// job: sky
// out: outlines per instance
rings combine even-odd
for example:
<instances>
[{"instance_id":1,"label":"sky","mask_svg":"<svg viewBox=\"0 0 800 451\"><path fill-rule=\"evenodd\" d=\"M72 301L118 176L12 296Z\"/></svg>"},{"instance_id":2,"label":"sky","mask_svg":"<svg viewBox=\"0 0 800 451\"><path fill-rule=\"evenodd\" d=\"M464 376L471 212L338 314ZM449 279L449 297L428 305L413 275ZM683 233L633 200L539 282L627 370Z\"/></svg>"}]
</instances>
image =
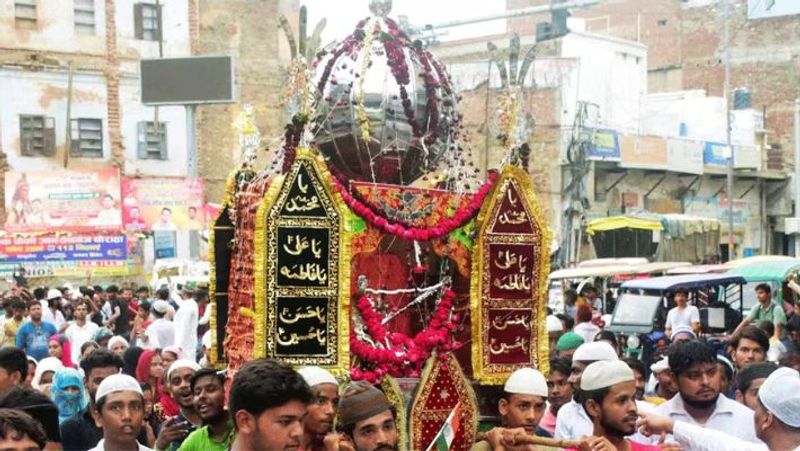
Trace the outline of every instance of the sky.
<instances>
[{"instance_id":1,"label":"sky","mask_svg":"<svg viewBox=\"0 0 800 451\"><path fill-rule=\"evenodd\" d=\"M505 11L505 0L394 0L392 10L388 17L396 19L401 15L407 15L411 24L416 26L477 17ZM369 0L347 0L343 1L325 0L300 0L300 6L305 5L308 10L308 33L322 17L328 18L322 37L323 46L335 39L340 39L352 32L357 22L369 15ZM441 41L505 32L505 20L493 21L444 29L448 34L437 38Z\"/></svg>"}]
</instances>

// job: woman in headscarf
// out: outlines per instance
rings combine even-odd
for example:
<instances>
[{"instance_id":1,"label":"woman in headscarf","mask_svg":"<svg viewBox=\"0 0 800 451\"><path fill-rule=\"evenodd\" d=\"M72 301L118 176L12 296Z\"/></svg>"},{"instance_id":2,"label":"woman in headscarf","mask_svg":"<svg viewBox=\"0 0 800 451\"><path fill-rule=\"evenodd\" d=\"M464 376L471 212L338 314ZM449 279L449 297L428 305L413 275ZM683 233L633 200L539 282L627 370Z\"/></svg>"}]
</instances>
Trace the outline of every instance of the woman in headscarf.
<instances>
[{"instance_id":1,"label":"woman in headscarf","mask_svg":"<svg viewBox=\"0 0 800 451\"><path fill-rule=\"evenodd\" d=\"M71 355L71 344L69 340L66 336L56 334L56 335L51 336L48 343L49 355L58 359L61 361L64 367L75 368L75 364L72 362Z\"/></svg>"},{"instance_id":2,"label":"woman in headscarf","mask_svg":"<svg viewBox=\"0 0 800 451\"><path fill-rule=\"evenodd\" d=\"M80 373L76 370L71 368L62 368L56 372L53 381L51 388L51 398L57 407L59 412L59 424L81 411L86 405L87 401L84 392L84 387Z\"/></svg>"},{"instance_id":3,"label":"woman in headscarf","mask_svg":"<svg viewBox=\"0 0 800 451\"><path fill-rule=\"evenodd\" d=\"M39 361L31 384L34 389L46 394L49 395L50 386L54 377L54 373L64 367L60 359L53 357L48 357Z\"/></svg>"},{"instance_id":4,"label":"woman in headscarf","mask_svg":"<svg viewBox=\"0 0 800 451\"><path fill-rule=\"evenodd\" d=\"M108 340L108 349L118 355L122 358L125 352L129 347L129 343L124 337L120 336L114 336Z\"/></svg>"},{"instance_id":5,"label":"woman in headscarf","mask_svg":"<svg viewBox=\"0 0 800 451\"><path fill-rule=\"evenodd\" d=\"M149 349L142 352L139 358L136 368L136 379L141 384L146 383L155 389L155 398L160 399L163 394L163 388L162 379L164 372L160 355L160 350L156 349Z\"/></svg>"},{"instance_id":6,"label":"woman in headscarf","mask_svg":"<svg viewBox=\"0 0 800 451\"><path fill-rule=\"evenodd\" d=\"M128 348L125 352L123 356L123 373L128 375L132 377L136 377L136 370L140 356L145 351L141 347L133 346Z\"/></svg>"},{"instance_id":7,"label":"woman in headscarf","mask_svg":"<svg viewBox=\"0 0 800 451\"><path fill-rule=\"evenodd\" d=\"M30 356L27 356L28 370L24 384L26 386L29 388L32 388L32 381L35 374L38 363L36 359Z\"/></svg>"}]
</instances>

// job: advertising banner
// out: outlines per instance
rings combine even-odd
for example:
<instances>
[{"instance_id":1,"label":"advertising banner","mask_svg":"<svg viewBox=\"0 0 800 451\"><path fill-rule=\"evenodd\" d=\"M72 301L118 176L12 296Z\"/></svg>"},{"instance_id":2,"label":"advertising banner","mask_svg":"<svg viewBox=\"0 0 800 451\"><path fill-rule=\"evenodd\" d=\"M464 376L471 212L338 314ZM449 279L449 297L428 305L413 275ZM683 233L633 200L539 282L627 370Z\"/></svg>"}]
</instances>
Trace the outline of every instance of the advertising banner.
<instances>
[{"instance_id":1,"label":"advertising banner","mask_svg":"<svg viewBox=\"0 0 800 451\"><path fill-rule=\"evenodd\" d=\"M76 235L74 236L48 236L20 237L8 236L0 238L0 274L6 276L11 274L15 269L24 268L27 277L72 276L86 276L88 272L94 275L128 275L127 242L125 235Z\"/></svg>"},{"instance_id":2,"label":"advertising banner","mask_svg":"<svg viewBox=\"0 0 800 451\"><path fill-rule=\"evenodd\" d=\"M657 169L665 169L667 166L667 149L666 142L662 137L646 136L629 136L625 135L620 137L619 141L620 145L621 166L634 168Z\"/></svg>"},{"instance_id":3,"label":"advertising banner","mask_svg":"<svg viewBox=\"0 0 800 451\"><path fill-rule=\"evenodd\" d=\"M716 197L706 196L687 196L684 201L684 210L687 215L717 219L722 223L721 229L723 234L727 233L729 220L728 211L728 202L725 195L721 195ZM746 200L736 199L733 204L733 214L734 232L743 232L747 223L748 215L748 203Z\"/></svg>"},{"instance_id":4,"label":"advertising banner","mask_svg":"<svg viewBox=\"0 0 800 451\"><path fill-rule=\"evenodd\" d=\"M729 152L726 145L722 143L709 142L705 142L704 155L704 164L711 166L727 166Z\"/></svg>"},{"instance_id":5,"label":"advertising banner","mask_svg":"<svg viewBox=\"0 0 800 451\"><path fill-rule=\"evenodd\" d=\"M123 220L126 232L138 232L188 230L204 230L205 224L204 180L200 178L122 178Z\"/></svg>"},{"instance_id":6,"label":"advertising banner","mask_svg":"<svg viewBox=\"0 0 800 451\"><path fill-rule=\"evenodd\" d=\"M703 175L704 144L702 141L671 138L666 139L667 151L667 163L670 170L676 172L680 172L698 175Z\"/></svg>"},{"instance_id":7,"label":"advertising banner","mask_svg":"<svg viewBox=\"0 0 800 451\"><path fill-rule=\"evenodd\" d=\"M10 233L43 232L76 232L119 231L122 225L120 205L120 176L117 168L100 168L102 169L37 172L23 172L11 171L5 173L5 202L7 217L4 229Z\"/></svg>"},{"instance_id":8,"label":"advertising banner","mask_svg":"<svg viewBox=\"0 0 800 451\"><path fill-rule=\"evenodd\" d=\"M733 146L734 150L734 167L737 169L761 169L762 158L761 149L759 146Z\"/></svg>"},{"instance_id":9,"label":"advertising banner","mask_svg":"<svg viewBox=\"0 0 800 451\"><path fill-rule=\"evenodd\" d=\"M620 151L617 132L613 130L607 129L591 129L591 143L590 145L588 159L620 161Z\"/></svg>"}]
</instances>

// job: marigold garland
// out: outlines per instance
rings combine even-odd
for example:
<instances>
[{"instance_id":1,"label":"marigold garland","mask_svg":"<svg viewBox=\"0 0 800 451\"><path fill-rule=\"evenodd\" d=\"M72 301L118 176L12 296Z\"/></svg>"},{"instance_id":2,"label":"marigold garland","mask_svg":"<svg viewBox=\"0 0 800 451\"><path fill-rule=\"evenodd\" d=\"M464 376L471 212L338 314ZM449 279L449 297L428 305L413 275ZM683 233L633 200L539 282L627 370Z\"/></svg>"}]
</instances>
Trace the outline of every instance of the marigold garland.
<instances>
[{"instance_id":1,"label":"marigold garland","mask_svg":"<svg viewBox=\"0 0 800 451\"><path fill-rule=\"evenodd\" d=\"M383 217L370 206L350 193L338 179L338 177L332 177L332 184L335 190L340 193L344 201L352 211L375 227L391 234L407 240L425 241L446 236L464 225L470 220L475 217L498 177L497 172L489 172L488 179L478 190L468 206L455 212L453 216L442 220L440 224L432 227L411 227Z\"/></svg>"},{"instance_id":2,"label":"marigold garland","mask_svg":"<svg viewBox=\"0 0 800 451\"><path fill-rule=\"evenodd\" d=\"M366 380L375 384L386 374L396 377L419 377L423 366L435 349L441 354L458 349L463 345L452 338L459 319L457 315L450 315L456 295L453 290L448 289L444 292L428 326L412 338L402 333L388 333L382 323L383 315L375 311L369 299L363 294L355 304L364 323L367 334L377 343L385 347L378 347L360 340L351 327L350 338L351 353L371 369L352 368L350 372L352 380Z\"/></svg>"}]
</instances>

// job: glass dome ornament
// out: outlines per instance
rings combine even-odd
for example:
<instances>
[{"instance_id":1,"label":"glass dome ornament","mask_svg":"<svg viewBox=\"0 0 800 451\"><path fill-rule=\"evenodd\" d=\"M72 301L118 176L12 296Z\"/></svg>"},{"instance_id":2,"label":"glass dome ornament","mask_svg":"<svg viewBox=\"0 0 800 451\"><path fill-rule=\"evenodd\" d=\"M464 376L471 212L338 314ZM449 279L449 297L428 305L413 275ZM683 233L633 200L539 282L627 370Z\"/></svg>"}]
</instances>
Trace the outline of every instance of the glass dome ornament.
<instances>
[{"instance_id":1,"label":"glass dome ornament","mask_svg":"<svg viewBox=\"0 0 800 451\"><path fill-rule=\"evenodd\" d=\"M391 0L371 0L370 9L374 15L358 23L354 32L328 51L321 54L316 63L316 114L314 118L313 143L341 176L354 180L408 185L435 166L442 156L455 142L459 119L456 109L456 96L442 64L425 49L420 41L412 41L395 21L386 17L391 8Z\"/></svg>"}]
</instances>

